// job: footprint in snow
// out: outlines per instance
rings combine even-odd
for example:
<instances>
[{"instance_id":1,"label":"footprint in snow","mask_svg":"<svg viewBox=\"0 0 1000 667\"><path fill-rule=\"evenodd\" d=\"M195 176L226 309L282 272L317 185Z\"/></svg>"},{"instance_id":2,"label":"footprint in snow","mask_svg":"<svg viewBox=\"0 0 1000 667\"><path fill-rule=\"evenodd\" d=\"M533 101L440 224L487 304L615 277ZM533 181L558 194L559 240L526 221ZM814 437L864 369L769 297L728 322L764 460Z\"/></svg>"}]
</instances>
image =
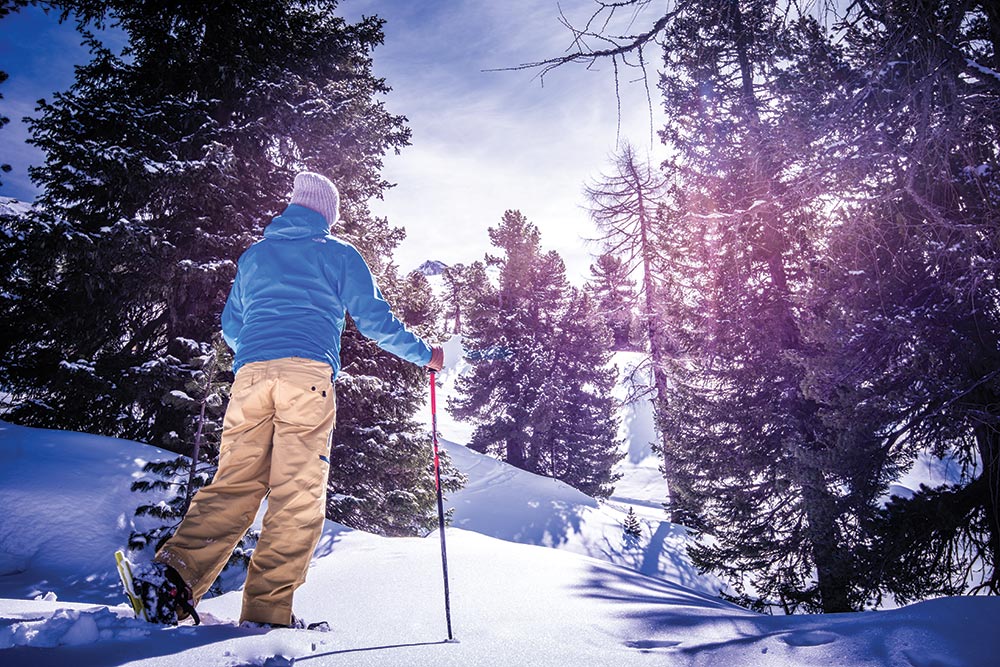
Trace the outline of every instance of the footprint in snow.
<instances>
[{"instance_id":1,"label":"footprint in snow","mask_svg":"<svg viewBox=\"0 0 1000 667\"><path fill-rule=\"evenodd\" d=\"M657 649L668 649L678 646L681 642L664 640L660 641L654 640L639 640L626 642L627 647L638 649L642 652L648 652Z\"/></svg>"},{"instance_id":2,"label":"footprint in snow","mask_svg":"<svg viewBox=\"0 0 1000 667\"><path fill-rule=\"evenodd\" d=\"M802 647L813 646L817 646L834 642L840 637L833 632L818 631L794 631L780 638L788 645Z\"/></svg>"}]
</instances>

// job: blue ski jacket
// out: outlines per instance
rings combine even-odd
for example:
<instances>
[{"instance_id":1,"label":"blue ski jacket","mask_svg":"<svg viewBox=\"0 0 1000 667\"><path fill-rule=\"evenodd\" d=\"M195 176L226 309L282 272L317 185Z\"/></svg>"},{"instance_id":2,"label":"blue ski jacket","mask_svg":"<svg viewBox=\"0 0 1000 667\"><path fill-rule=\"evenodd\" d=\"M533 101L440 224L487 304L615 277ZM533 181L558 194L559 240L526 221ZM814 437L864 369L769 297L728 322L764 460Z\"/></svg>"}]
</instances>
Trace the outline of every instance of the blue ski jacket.
<instances>
[{"instance_id":1,"label":"blue ski jacket","mask_svg":"<svg viewBox=\"0 0 1000 667\"><path fill-rule=\"evenodd\" d=\"M384 349L412 363L425 366L431 359L431 348L395 317L376 284L370 269L355 247L332 236L325 217L309 208L293 203L266 227L263 239L250 246L239 259L237 274L222 314L222 327L225 340L234 352L234 372L247 363L289 357L301 357L330 363L335 378L340 369L340 340L345 324L345 312L349 312L360 331Z\"/></svg>"}]
</instances>

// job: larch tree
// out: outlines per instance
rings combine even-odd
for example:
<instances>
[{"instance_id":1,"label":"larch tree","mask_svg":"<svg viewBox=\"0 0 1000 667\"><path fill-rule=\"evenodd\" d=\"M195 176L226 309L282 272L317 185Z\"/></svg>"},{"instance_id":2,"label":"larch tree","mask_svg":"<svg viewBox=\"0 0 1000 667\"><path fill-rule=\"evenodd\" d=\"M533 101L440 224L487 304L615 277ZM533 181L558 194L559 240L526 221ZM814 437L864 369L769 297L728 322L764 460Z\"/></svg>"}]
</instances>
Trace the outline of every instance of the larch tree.
<instances>
[{"instance_id":1,"label":"larch tree","mask_svg":"<svg viewBox=\"0 0 1000 667\"><path fill-rule=\"evenodd\" d=\"M663 282L662 260L663 206L668 187L667 179L652 165L640 158L633 147L625 142L614 157L611 171L601 175L584 190L590 202L590 214L602 234L597 240L602 246L603 254L617 258L627 275L634 276L638 286L638 327L648 348L653 384L653 404L660 415L666 408L670 393L668 371L675 350L664 316L658 305L663 290L668 289ZM666 480L668 504L675 520L681 521L683 515L692 510L684 505L690 495L684 492L675 462L670 459L672 448L666 444L672 435L660 428L658 450L663 457L662 471ZM657 421L661 427L665 422L661 419Z\"/></svg>"}]
</instances>

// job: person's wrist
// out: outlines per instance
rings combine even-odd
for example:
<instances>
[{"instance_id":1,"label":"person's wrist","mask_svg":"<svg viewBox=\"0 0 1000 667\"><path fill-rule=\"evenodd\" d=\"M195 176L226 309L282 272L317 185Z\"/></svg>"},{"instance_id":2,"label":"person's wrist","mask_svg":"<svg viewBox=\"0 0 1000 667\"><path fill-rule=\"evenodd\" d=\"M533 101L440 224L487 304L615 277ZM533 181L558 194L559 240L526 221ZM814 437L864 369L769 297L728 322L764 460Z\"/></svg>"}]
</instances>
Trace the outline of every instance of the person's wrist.
<instances>
[{"instance_id":1,"label":"person's wrist","mask_svg":"<svg viewBox=\"0 0 1000 667\"><path fill-rule=\"evenodd\" d=\"M444 355L443 348L439 346L431 346L431 359L427 364L427 368L436 371L442 370L444 363Z\"/></svg>"}]
</instances>

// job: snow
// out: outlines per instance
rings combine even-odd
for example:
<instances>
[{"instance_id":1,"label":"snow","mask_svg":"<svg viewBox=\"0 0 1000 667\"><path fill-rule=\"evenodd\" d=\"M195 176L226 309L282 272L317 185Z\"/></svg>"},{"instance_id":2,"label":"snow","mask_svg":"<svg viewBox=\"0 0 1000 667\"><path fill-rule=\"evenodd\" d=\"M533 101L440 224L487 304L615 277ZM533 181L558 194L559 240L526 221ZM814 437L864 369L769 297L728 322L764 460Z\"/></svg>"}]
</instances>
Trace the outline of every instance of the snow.
<instances>
[{"instance_id":1,"label":"snow","mask_svg":"<svg viewBox=\"0 0 1000 667\"><path fill-rule=\"evenodd\" d=\"M932 488L948 484L957 484L961 482L963 477L961 463L953 458L939 458L929 451L921 451L913 465L896 483L890 487L890 494L905 498L912 497L922 484Z\"/></svg>"},{"instance_id":2,"label":"snow","mask_svg":"<svg viewBox=\"0 0 1000 667\"><path fill-rule=\"evenodd\" d=\"M30 203L20 201L14 198L4 197L0 197L0 215L23 216L30 212L33 207Z\"/></svg>"},{"instance_id":3,"label":"snow","mask_svg":"<svg viewBox=\"0 0 1000 667\"><path fill-rule=\"evenodd\" d=\"M0 553L0 597L31 598L48 591L55 591L61 599L89 602L118 602L117 574L107 567L107 556L125 544L134 526L146 527L133 516L138 498L129 488L147 461L174 458L170 452L132 442L82 434L29 429L0 422ZM146 495L145 500L155 500L154 496Z\"/></svg>"},{"instance_id":4,"label":"snow","mask_svg":"<svg viewBox=\"0 0 1000 667\"><path fill-rule=\"evenodd\" d=\"M463 365L453 340L447 346L448 369L439 375L439 426L444 450L468 477L468 486L445 501L454 512L447 538L452 617L457 642L446 642L439 536L385 538L327 523L306 582L296 594L296 613L304 619L329 621L332 632L239 628L240 593L236 590L201 602L202 626L159 627L135 620L118 591L112 553L125 544L135 522L134 506L154 499L128 491L146 461L170 458L173 454L146 445L83 434L23 428L0 422L0 664L5 666L57 664L228 667L240 665L405 665L409 666L574 665L750 665L967 666L995 664L1000 645L996 630L1000 601L994 598L942 598L888 611L818 616L765 616L731 605L713 595L719 583L694 571L684 553L685 530L664 520L659 505L663 485L649 447L653 433L647 403L630 407L622 485L610 502L602 503L556 481L523 472L463 447L471 427L455 422L441 407ZM640 514L644 533L636 544L626 542L621 526L630 505ZM947 467L930 469L929 458L917 472L923 478L948 477ZM638 363L638 356L616 355L616 364ZM900 481L901 493L917 479Z\"/></svg>"},{"instance_id":5,"label":"snow","mask_svg":"<svg viewBox=\"0 0 1000 667\"><path fill-rule=\"evenodd\" d=\"M657 438L652 405L650 401L652 380L649 374L649 368L644 362L646 354L637 352L616 352L612 362L619 370L619 379L614 395L621 405L621 424L619 436L625 442L626 456L619 464L616 471L622 474L622 478L616 485L613 501L652 509L656 515L662 516L662 502L666 495L666 488L658 457L654 454L652 446Z\"/></svg>"},{"instance_id":6,"label":"snow","mask_svg":"<svg viewBox=\"0 0 1000 667\"><path fill-rule=\"evenodd\" d=\"M169 395L176 401L188 403L194 403L196 399L194 399L184 392L180 390L170 390Z\"/></svg>"},{"instance_id":7,"label":"snow","mask_svg":"<svg viewBox=\"0 0 1000 667\"><path fill-rule=\"evenodd\" d=\"M978 62L974 59L967 56L960 47L941 34L939 32L936 37L953 49L965 62L968 68L978 73L979 76L985 80L990 78L995 79L994 84L1000 81L1000 72L993 69ZM916 39L915 35L912 39Z\"/></svg>"},{"instance_id":8,"label":"snow","mask_svg":"<svg viewBox=\"0 0 1000 667\"><path fill-rule=\"evenodd\" d=\"M73 362L71 362L64 360L59 363L60 368L73 372L94 373L94 366L92 362L82 359Z\"/></svg>"}]
</instances>

